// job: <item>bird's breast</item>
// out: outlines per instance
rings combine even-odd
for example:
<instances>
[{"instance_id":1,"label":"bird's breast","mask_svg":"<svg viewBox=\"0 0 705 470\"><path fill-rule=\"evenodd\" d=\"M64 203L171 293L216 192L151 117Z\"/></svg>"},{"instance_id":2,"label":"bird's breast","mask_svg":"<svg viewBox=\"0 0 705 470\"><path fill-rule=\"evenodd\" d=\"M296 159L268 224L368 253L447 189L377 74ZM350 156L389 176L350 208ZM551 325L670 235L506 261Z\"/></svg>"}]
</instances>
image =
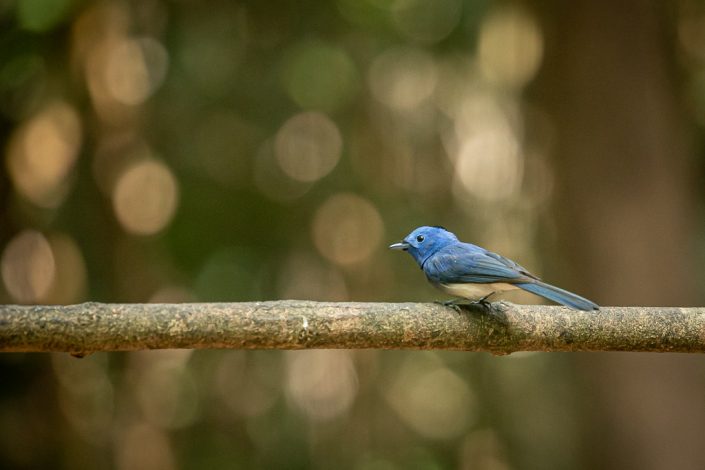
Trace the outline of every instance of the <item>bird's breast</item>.
<instances>
[{"instance_id":1,"label":"bird's breast","mask_svg":"<svg viewBox=\"0 0 705 470\"><path fill-rule=\"evenodd\" d=\"M468 283L463 283L449 284L439 283L437 285L440 289L449 294L455 296L465 298L469 300L478 300L494 292L498 293L510 290L519 289L515 285L507 283L478 283L474 284Z\"/></svg>"}]
</instances>

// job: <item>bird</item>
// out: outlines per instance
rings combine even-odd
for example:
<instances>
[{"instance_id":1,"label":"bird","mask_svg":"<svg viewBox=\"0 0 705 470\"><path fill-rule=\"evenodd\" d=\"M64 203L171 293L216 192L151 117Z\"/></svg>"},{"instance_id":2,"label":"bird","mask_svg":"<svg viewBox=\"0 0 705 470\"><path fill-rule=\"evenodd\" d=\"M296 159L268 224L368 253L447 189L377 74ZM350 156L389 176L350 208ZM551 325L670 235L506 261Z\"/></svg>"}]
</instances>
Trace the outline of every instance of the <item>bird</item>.
<instances>
[{"instance_id":1,"label":"bird","mask_svg":"<svg viewBox=\"0 0 705 470\"><path fill-rule=\"evenodd\" d=\"M406 251L411 255L423 271L430 283L445 293L485 305L488 305L487 299L494 294L515 289L522 289L573 309L586 311L599 310L599 306L586 298L544 282L517 263L500 255L473 244L461 242L456 235L441 226L422 226L415 229L400 242L390 245L389 249ZM448 301L445 305L456 305L458 301Z\"/></svg>"}]
</instances>

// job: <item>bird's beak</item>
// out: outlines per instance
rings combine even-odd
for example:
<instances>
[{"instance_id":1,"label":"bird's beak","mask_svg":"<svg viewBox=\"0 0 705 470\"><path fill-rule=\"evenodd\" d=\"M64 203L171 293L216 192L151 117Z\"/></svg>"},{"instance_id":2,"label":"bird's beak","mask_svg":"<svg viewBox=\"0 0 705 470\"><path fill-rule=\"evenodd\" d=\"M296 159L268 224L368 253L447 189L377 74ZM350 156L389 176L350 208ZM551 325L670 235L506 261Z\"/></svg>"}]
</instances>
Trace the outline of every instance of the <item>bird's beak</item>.
<instances>
[{"instance_id":1,"label":"bird's beak","mask_svg":"<svg viewBox=\"0 0 705 470\"><path fill-rule=\"evenodd\" d=\"M396 243L389 246L389 249L407 251L410 245L407 242L403 241L402 242Z\"/></svg>"}]
</instances>

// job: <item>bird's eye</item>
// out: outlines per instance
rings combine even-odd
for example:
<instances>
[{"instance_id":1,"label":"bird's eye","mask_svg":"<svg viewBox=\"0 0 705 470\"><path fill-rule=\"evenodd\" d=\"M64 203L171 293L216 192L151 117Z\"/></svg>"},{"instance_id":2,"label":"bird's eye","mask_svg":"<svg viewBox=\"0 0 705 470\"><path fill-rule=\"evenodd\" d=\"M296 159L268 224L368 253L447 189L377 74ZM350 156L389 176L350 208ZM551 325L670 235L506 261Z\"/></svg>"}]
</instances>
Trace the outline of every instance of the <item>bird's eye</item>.
<instances>
[{"instance_id":1,"label":"bird's eye","mask_svg":"<svg viewBox=\"0 0 705 470\"><path fill-rule=\"evenodd\" d=\"M418 235L416 238L417 242L421 243L422 242L424 241L425 237L422 235Z\"/></svg>"}]
</instances>

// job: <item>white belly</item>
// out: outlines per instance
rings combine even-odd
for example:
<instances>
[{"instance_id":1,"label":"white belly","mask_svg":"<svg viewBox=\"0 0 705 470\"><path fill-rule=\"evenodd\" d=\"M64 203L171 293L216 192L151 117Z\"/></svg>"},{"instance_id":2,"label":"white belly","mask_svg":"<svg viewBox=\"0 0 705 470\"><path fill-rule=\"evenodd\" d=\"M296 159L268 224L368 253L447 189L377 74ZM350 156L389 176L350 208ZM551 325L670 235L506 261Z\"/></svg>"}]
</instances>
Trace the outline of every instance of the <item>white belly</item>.
<instances>
[{"instance_id":1,"label":"white belly","mask_svg":"<svg viewBox=\"0 0 705 470\"><path fill-rule=\"evenodd\" d=\"M451 295L468 299L469 300L478 300L492 293L498 293L510 290L519 289L515 285L506 283L482 283L478 284L438 284L439 288L445 292Z\"/></svg>"}]
</instances>

